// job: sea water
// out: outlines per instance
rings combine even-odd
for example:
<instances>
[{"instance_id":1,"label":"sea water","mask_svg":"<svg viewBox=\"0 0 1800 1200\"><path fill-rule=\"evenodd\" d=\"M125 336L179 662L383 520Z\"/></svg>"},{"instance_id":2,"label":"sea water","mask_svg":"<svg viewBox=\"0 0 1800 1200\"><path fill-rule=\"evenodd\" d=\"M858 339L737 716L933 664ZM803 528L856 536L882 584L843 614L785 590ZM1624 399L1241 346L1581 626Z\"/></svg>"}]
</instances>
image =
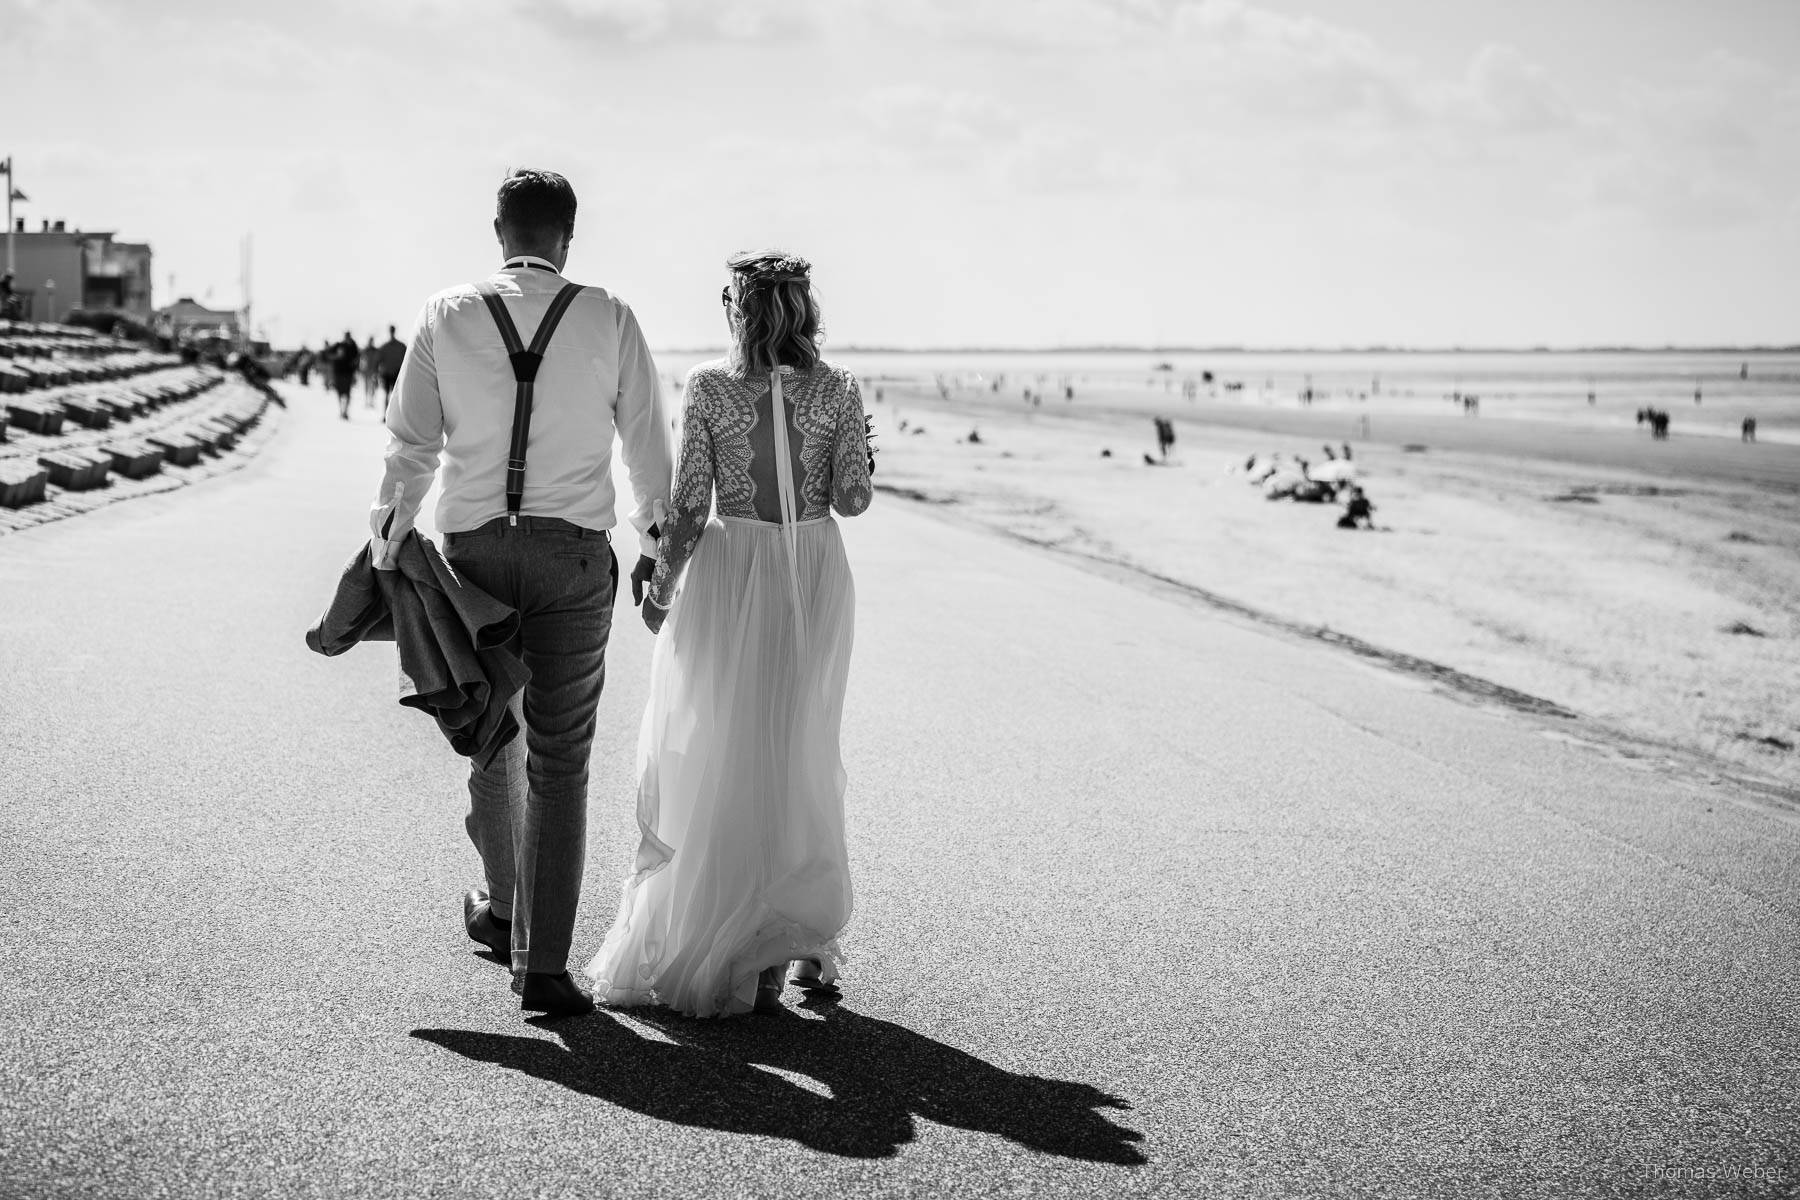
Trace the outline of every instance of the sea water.
<instances>
[{"instance_id":1,"label":"sea water","mask_svg":"<svg viewBox=\"0 0 1800 1200\"><path fill-rule=\"evenodd\" d=\"M1641 409L1668 411L1680 432L1739 437L1745 416L1755 417L1759 439L1800 442L1800 352L1792 351L1301 351L1277 352L1221 350L917 351L831 349L825 352L871 385L890 382L938 386L955 395L976 388L1020 401L1103 406L1162 394L1179 401L1377 412L1439 413L1567 421L1614 428L1634 426ZM693 363L717 356L718 351L658 354L663 373L679 379Z\"/></svg>"}]
</instances>

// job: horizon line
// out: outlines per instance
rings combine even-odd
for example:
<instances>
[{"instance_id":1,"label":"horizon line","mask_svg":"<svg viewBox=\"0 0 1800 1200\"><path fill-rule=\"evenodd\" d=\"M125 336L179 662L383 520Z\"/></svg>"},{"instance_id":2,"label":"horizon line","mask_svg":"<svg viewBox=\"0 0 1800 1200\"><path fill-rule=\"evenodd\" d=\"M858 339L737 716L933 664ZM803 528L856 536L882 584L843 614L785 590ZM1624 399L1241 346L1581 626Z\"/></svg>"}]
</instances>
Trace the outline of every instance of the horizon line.
<instances>
[{"instance_id":1,"label":"horizon line","mask_svg":"<svg viewBox=\"0 0 1800 1200\"><path fill-rule=\"evenodd\" d=\"M1151 345L1113 344L1033 346L916 346L851 344L836 348L842 352L920 355L939 354L1065 354L1088 353L1194 354L1554 354L1613 353L1664 354L1692 353L1743 354L1800 353L1800 343L1793 344L1705 345L1666 344L1658 346L1619 344L1570 345L1410 346L1377 344L1348 346ZM652 348L655 354L726 354L726 346Z\"/></svg>"}]
</instances>

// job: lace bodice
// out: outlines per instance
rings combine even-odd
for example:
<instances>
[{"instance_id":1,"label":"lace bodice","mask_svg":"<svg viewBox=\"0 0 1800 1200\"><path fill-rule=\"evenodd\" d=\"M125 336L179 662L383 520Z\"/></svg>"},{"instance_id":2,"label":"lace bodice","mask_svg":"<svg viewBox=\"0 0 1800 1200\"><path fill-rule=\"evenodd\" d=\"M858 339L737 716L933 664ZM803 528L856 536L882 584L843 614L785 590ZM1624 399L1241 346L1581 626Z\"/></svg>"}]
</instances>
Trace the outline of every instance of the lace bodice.
<instances>
[{"instance_id":1,"label":"lace bodice","mask_svg":"<svg viewBox=\"0 0 1800 1200\"><path fill-rule=\"evenodd\" d=\"M694 367L687 377L682 434L670 514L664 530L649 596L660 605L668 606L680 575L703 533L716 494L719 515L771 522L780 521L770 385L766 375L739 376L719 360ZM799 521L820 518L835 510L843 516L857 516L869 506L871 494L866 427L859 383L850 371L822 361L810 370L788 370L783 381Z\"/></svg>"}]
</instances>

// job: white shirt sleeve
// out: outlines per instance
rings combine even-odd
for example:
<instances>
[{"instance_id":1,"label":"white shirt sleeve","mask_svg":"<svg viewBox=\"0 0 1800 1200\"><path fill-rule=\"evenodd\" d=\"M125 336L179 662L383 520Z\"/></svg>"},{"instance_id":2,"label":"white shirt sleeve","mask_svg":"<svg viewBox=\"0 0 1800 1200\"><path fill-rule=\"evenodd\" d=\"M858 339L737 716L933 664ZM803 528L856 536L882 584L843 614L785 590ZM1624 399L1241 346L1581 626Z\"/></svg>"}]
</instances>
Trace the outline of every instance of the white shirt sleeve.
<instances>
[{"instance_id":1,"label":"white shirt sleeve","mask_svg":"<svg viewBox=\"0 0 1800 1200\"><path fill-rule=\"evenodd\" d=\"M384 475L377 499L371 509L371 529L375 538L397 542L413 527L420 504L428 491L437 470L445 440L443 413L434 354L435 302L428 302L418 319L389 404L385 422L391 436L385 455Z\"/></svg>"},{"instance_id":2,"label":"white shirt sleeve","mask_svg":"<svg viewBox=\"0 0 1800 1200\"><path fill-rule=\"evenodd\" d=\"M635 503L629 519L639 535L641 554L654 558L657 553L657 539L649 535L650 527L666 521L673 477L673 457L667 408L655 363L630 307L620 304L618 385L614 418Z\"/></svg>"}]
</instances>

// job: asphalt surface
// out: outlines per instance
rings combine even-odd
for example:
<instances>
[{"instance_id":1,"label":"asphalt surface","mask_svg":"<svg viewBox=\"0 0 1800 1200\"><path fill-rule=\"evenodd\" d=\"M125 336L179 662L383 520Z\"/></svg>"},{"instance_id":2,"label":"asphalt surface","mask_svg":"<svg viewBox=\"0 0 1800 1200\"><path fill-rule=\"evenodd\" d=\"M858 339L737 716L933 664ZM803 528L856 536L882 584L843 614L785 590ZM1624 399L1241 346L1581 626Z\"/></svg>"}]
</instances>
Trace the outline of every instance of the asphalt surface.
<instances>
[{"instance_id":1,"label":"asphalt surface","mask_svg":"<svg viewBox=\"0 0 1800 1200\"><path fill-rule=\"evenodd\" d=\"M942 523L889 497L844 530L859 587L858 642L844 735L857 898L844 1000L775 1017L704 1023L646 1013L525 1021L506 978L461 932L457 897L478 875L462 829L464 771L424 716L395 704L392 650L366 647L326 661L301 641L360 537L382 440L369 414L341 424L321 392L293 392L277 438L235 475L0 538L0 880L0 1196L1322 1196L1782 1195L1800 1192L1800 821L1794 809L1610 757L1535 720L1472 706L1368 666ZM594 759L588 878L577 947L598 947L632 851L631 764L651 640L626 610L617 624Z\"/></svg>"}]
</instances>

